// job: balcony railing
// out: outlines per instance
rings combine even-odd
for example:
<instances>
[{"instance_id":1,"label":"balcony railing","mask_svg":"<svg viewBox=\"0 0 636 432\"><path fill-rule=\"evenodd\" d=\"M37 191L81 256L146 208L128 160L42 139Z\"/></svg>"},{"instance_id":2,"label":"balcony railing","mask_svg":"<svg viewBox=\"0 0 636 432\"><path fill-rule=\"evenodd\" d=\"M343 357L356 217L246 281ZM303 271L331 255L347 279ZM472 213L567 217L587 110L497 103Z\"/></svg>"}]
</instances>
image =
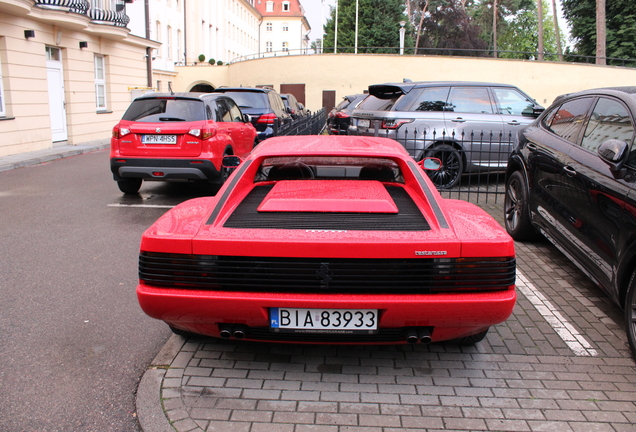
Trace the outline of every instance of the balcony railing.
<instances>
[{"instance_id":1,"label":"balcony railing","mask_svg":"<svg viewBox=\"0 0 636 432\"><path fill-rule=\"evenodd\" d=\"M88 16L93 23L122 27L126 27L131 19L125 14L125 5L124 0L34 0L34 4L38 7L45 9L58 10L66 11Z\"/></svg>"}]
</instances>

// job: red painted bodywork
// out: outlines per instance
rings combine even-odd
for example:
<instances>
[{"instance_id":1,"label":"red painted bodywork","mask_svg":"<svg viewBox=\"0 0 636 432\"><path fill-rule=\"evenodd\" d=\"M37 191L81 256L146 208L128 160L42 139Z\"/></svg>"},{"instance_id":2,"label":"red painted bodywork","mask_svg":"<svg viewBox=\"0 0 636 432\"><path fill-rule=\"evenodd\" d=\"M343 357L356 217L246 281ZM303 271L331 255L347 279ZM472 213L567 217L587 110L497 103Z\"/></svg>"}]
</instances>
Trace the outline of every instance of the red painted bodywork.
<instances>
[{"instance_id":1,"label":"red painted bodywork","mask_svg":"<svg viewBox=\"0 0 636 432\"><path fill-rule=\"evenodd\" d=\"M141 242L141 252L264 257L347 258L416 258L416 251L425 252L421 258L426 259L442 251L445 258L474 257L515 257L514 242L495 220L479 207L463 201L443 199L424 173L399 143L389 139L353 136L299 136L273 138L261 143L244 163L251 162L239 179L233 174L216 196L186 201L165 214L144 233ZM306 155L389 158L397 163L404 177L404 187L431 226L427 231L294 230L290 229L228 228L222 225L254 186L254 178L262 160L268 157ZM399 328L407 326L434 326L434 341L448 340L476 334L509 318L516 300L515 285L501 291L422 294L326 294L318 292L309 294L234 292L154 287L140 283L137 289L139 303L146 314L181 330L219 337L219 323L234 323L267 328L269 307L348 309L379 309L381 328ZM377 181L341 180L334 182L318 180L278 182L263 204L267 211L347 212L356 209L363 212L391 212L395 205ZM425 188L416 180L424 178ZM217 218L209 220L214 211Z\"/></svg>"}]
</instances>

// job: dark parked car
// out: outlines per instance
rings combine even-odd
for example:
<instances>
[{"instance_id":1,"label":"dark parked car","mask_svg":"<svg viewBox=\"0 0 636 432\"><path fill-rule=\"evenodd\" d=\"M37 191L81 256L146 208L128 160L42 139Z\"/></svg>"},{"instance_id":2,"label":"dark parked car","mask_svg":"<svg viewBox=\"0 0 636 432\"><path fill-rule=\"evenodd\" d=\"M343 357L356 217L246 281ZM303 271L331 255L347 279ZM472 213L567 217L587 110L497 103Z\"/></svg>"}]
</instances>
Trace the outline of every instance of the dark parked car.
<instances>
[{"instance_id":1,"label":"dark parked car","mask_svg":"<svg viewBox=\"0 0 636 432\"><path fill-rule=\"evenodd\" d=\"M620 306L624 307L629 345L636 357L636 189L636 149L634 145L634 125L636 113L636 87L590 90L559 97L545 113L520 133L518 147L511 153L507 173L505 208L505 227L515 240L530 240L540 233L553 243Z\"/></svg>"},{"instance_id":2,"label":"dark parked car","mask_svg":"<svg viewBox=\"0 0 636 432\"><path fill-rule=\"evenodd\" d=\"M408 82L390 83L369 86L369 94L376 98L368 98L355 109L351 116L350 134L387 137L395 139L402 143L412 157L418 160L427 155L441 158L443 165L442 170L428 173L437 188L450 188L458 183L463 173L494 171L504 171L514 140L520 126L529 124L544 110L532 98L513 85L476 82Z\"/></svg>"},{"instance_id":3,"label":"dark parked car","mask_svg":"<svg viewBox=\"0 0 636 432\"><path fill-rule=\"evenodd\" d=\"M242 113L233 100L221 94L195 93L153 93L136 98L127 109L119 123L112 130L110 157L110 168L121 191L128 194L133 194L138 192L144 180L164 181L168 180L205 181L222 185L229 172L222 167L222 158L226 155L246 156L252 149L257 135L248 116Z\"/></svg>"},{"instance_id":4,"label":"dark parked car","mask_svg":"<svg viewBox=\"0 0 636 432\"><path fill-rule=\"evenodd\" d=\"M286 108L288 113L295 119L307 117L310 113L304 106L303 104L299 102L293 94L281 94L281 98Z\"/></svg>"},{"instance_id":5,"label":"dark parked car","mask_svg":"<svg viewBox=\"0 0 636 432\"><path fill-rule=\"evenodd\" d=\"M328 130L329 134L336 135L347 135L350 122L350 116L353 111L362 101L368 97L368 94L356 94L344 96L341 102L337 106L332 109L328 115L327 122Z\"/></svg>"},{"instance_id":6,"label":"dark parked car","mask_svg":"<svg viewBox=\"0 0 636 432\"><path fill-rule=\"evenodd\" d=\"M222 93L232 98L238 105L243 112L251 116L252 123L258 132L258 142L262 141L273 136L277 136L283 130L291 124L292 118L286 109L279 93L270 88L230 87L219 87L212 92L217 93Z\"/></svg>"}]
</instances>

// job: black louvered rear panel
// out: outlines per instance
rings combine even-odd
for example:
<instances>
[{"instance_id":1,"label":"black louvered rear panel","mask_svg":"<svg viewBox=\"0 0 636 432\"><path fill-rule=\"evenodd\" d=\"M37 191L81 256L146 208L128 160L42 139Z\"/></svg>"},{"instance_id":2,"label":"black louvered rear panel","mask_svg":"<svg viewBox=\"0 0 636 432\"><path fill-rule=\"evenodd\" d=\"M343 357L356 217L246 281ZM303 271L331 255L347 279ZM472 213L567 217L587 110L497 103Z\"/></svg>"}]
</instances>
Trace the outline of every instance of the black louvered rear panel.
<instances>
[{"instance_id":1,"label":"black louvered rear panel","mask_svg":"<svg viewBox=\"0 0 636 432\"><path fill-rule=\"evenodd\" d=\"M326 230L403 231L426 231L431 229L423 215L409 195L402 187L394 186L385 187L400 211L396 214L382 213L356 213L298 212L258 212L257 208L272 188L271 185L256 186L237 208L224 224L225 227L235 228Z\"/></svg>"},{"instance_id":2,"label":"black louvered rear panel","mask_svg":"<svg viewBox=\"0 0 636 432\"><path fill-rule=\"evenodd\" d=\"M468 258L369 259L327 258L323 259L220 256L169 254L141 252L139 264L139 277L146 284L154 286L210 290L252 292L307 293L351 293L368 294L379 293L394 294L469 291L489 291L506 289L515 282L515 258Z\"/></svg>"}]
</instances>

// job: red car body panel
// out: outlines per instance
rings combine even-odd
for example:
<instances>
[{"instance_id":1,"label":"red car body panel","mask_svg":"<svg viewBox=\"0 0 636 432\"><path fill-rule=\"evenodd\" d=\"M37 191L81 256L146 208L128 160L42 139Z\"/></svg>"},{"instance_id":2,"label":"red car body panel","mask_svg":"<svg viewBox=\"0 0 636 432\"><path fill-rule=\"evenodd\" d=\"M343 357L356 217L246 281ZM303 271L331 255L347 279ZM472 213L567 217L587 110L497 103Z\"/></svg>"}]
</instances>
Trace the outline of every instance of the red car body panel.
<instances>
[{"instance_id":1,"label":"red car body panel","mask_svg":"<svg viewBox=\"0 0 636 432\"><path fill-rule=\"evenodd\" d=\"M256 259L350 260L402 260L415 263L455 261L468 264L460 273L479 266L480 258L495 262L515 259L514 242L497 222L483 210L467 202L443 199L401 145L390 139L344 136L274 138L261 143L232 175L216 196L186 201L165 214L144 233L141 242L142 254L169 254L170 259L182 256L197 257L248 257ZM269 327L269 308L346 309L378 309L380 329L431 328L434 341L448 340L477 334L508 318L515 304L514 267L511 280L496 290L480 290L478 284L453 291L406 292L395 294L391 292L274 292L252 291L156 285L142 277L137 289L138 300L145 313L178 329L219 338L221 326L230 323L252 329ZM369 215L379 214L394 215L395 201L386 192L386 183L373 180L290 180L255 182L262 162L272 157L305 157L389 158L400 170L404 181L398 186L406 191L428 223L427 230L344 229L313 229L253 226L236 228L227 222L262 184L274 187L258 205L256 214L272 213L284 217L307 213L339 218L356 211ZM386 341L375 340L371 343L404 343L405 339ZM273 335L253 339L280 341ZM336 335L330 343L339 343ZM244 339L252 339L249 332Z\"/></svg>"}]
</instances>

